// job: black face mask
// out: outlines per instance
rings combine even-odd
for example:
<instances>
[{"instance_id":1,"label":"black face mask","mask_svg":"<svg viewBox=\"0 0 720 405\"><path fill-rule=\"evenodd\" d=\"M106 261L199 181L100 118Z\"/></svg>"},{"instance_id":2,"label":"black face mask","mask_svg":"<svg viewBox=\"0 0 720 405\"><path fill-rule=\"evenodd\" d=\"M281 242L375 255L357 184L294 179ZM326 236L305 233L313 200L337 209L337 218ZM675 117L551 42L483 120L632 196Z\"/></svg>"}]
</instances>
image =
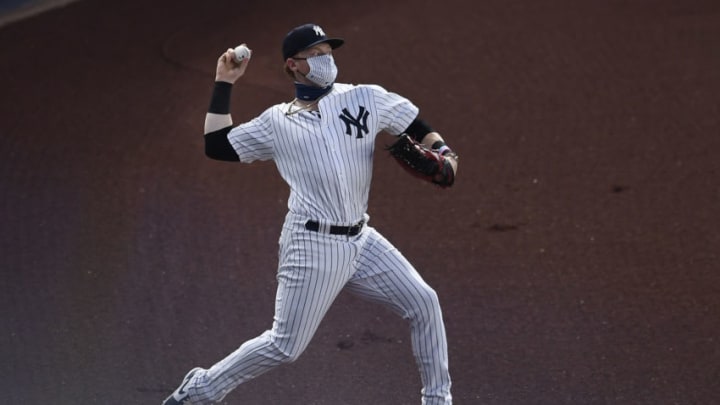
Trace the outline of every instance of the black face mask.
<instances>
[{"instance_id":1,"label":"black face mask","mask_svg":"<svg viewBox=\"0 0 720 405\"><path fill-rule=\"evenodd\" d=\"M332 85L323 88L315 86L309 86L295 81L296 93L296 98L300 100L307 101L313 101L328 93L332 89Z\"/></svg>"}]
</instances>

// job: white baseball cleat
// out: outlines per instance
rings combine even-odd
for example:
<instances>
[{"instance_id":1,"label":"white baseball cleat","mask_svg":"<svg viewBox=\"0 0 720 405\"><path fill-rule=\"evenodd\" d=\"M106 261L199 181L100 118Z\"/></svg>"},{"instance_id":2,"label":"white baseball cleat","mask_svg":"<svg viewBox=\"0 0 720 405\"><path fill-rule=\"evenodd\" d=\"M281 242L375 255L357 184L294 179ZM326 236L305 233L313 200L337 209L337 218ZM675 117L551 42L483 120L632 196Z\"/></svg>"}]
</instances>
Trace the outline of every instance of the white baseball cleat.
<instances>
[{"instance_id":1,"label":"white baseball cleat","mask_svg":"<svg viewBox=\"0 0 720 405\"><path fill-rule=\"evenodd\" d=\"M165 399L162 405L191 405L189 398L189 394L186 389L188 383L195 373L201 370L199 366L189 371L184 378L182 383L169 397Z\"/></svg>"}]
</instances>

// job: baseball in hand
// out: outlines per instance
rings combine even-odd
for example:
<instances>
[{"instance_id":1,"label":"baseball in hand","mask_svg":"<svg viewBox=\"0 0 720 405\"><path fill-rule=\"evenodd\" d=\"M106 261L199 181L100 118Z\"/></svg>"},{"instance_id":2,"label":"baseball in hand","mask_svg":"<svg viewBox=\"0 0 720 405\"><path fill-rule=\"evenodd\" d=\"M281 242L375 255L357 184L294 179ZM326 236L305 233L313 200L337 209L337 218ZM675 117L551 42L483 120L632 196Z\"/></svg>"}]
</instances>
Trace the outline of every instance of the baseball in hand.
<instances>
[{"instance_id":1,"label":"baseball in hand","mask_svg":"<svg viewBox=\"0 0 720 405\"><path fill-rule=\"evenodd\" d=\"M249 59L251 56L251 51L248 47L243 44L238 46L234 48L234 52L233 53L234 57L233 58L236 63L240 63L241 62L245 59Z\"/></svg>"}]
</instances>

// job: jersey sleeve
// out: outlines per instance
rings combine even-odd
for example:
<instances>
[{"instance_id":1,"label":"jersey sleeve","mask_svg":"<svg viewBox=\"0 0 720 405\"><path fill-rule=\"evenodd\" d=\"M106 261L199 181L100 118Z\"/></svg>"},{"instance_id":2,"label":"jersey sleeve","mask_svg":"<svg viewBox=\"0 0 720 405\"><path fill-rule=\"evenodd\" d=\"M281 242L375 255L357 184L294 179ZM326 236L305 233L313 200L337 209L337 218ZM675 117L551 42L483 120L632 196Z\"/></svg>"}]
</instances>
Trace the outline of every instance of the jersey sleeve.
<instances>
[{"instance_id":1,"label":"jersey sleeve","mask_svg":"<svg viewBox=\"0 0 720 405\"><path fill-rule=\"evenodd\" d=\"M234 127L228 134L228 139L239 157L241 162L248 163L258 160L269 160L273 158L274 153L273 138L273 128L271 120L271 112L269 108L259 116L247 122Z\"/></svg>"},{"instance_id":2,"label":"jersey sleeve","mask_svg":"<svg viewBox=\"0 0 720 405\"><path fill-rule=\"evenodd\" d=\"M389 92L380 86L374 85L369 85L373 92L377 108L379 112L380 128L393 135L400 135L412 122L418 116L419 108L406 98L392 92Z\"/></svg>"}]
</instances>

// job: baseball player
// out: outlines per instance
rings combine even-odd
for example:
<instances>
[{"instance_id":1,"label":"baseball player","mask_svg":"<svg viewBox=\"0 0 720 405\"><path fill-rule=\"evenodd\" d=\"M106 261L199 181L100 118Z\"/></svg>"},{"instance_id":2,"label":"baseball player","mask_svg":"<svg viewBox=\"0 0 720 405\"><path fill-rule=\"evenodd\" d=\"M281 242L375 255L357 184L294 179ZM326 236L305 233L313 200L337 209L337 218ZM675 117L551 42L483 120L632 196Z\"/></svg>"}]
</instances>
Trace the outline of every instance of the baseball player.
<instances>
[{"instance_id":1,"label":"baseball player","mask_svg":"<svg viewBox=\"0 0 720 405\"><path fill-rule=\"evenodd\" d=\"M244 75L250 58L237 62L231 48L217 60L215 84L205 122L205 154L214 159L248 163L258 160L273 160L290 189L287 213L279 240L279 259L274 320L271 329L248 341L208 369L194 368L184 378L180 386L164 401L164 405L217 403L236 387L282 364L295 361L308 345L327 311L340 291L346 289L367 299L386 305L409 322L413 351L420 372L422 404L445 405L452 403L446 334L437 295L401 253L369 223L367 209L376 134L382 131L409 139L410 149L422 155L432 169L418 175L442 187L452 185L457 168L457 155L448 148L439 134L418 117L418 108L407 99L376 85L355 85L336 83L337 70L332 51L344 44L344 39L328 37L318 25L306 24L289 31L281 45L286 74L294 80L295 96L293 100L272 106L250 121L233 127L230 111L231 91L234 83Z\"/></svg>"}]
</instances>

